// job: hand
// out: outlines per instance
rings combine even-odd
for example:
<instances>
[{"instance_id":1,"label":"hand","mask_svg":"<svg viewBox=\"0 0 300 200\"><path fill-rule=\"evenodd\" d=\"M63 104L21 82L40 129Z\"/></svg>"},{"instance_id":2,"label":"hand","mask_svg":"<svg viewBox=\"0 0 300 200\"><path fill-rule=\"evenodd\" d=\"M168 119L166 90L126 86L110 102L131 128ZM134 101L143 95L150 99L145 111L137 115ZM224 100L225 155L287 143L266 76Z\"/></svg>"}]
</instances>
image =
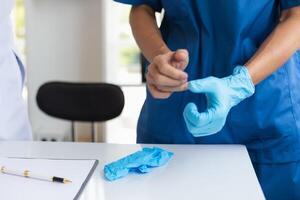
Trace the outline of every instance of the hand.
<instances>
[{"instance_id":1,"label":"hand","mask_svg":"<svg viewBox=\"0 0 300 200\"><path fill-rule=\"evenodd\" d=\"M169 52L165 54L156 56L153 60L153 62L148 66L148 70L146 75L147 85L150 92L154 98L161 99L165 99L171 96L172 93L175 92L183 91L187 90L188 85L187 81L189 76L183 70L187 67L189 60L188 52L185 50L178 50L175 52Z\"/></svg>"},{"instance_id":2,"label":"hand","mask_svg":"<svg viewBox=\"0 0 300 200\"><path fill-rule=\"evenodd\" d=\"M199 113L195 104L194 103L190 103L186 105L183 115L188 129L195 137L205 136L213 134L219 132L223 127L226 121L227 116L231 108L239 103L246 98L251 96L256 91L251 78L246 67L242 66L239 66L234 69L233 75L221 79L214 77L210 77L189 82L189 91L196 93L205 93L207 97L208 103L208 107L206 111L202 113Z\"/></svg>"}]
</instances>

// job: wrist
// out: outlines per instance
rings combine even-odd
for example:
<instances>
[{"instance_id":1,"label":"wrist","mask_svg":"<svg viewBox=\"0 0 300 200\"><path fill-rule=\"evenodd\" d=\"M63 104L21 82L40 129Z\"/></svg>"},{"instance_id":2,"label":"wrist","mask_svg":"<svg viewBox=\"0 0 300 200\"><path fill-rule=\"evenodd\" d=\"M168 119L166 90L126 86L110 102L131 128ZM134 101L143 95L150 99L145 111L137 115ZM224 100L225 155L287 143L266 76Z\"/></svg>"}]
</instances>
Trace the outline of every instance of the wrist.
<instances>
[{"instance_id":1,"label":"wrist","mask_svg":"<svg viewBox=\"0 0 300 200\"><path fill-rule=\"evenodd\" d=\"M152 56L148 58L148 60L151 64L157 56L159 56L172 52L167 46L163 44L164 45L162 45L157 48L156 49L152 54ZM145 55L145 52L142 53Z\"/></svg>"},{"instance_id":2,"label":"wrist","mask_svg":"<svg viewBox=\"0 0 300 200\"><path fill-rule=\"evenodd\" d=\"M158 53L159 51L159 55L166 54L172 52L168 47L167 45L163 44L160 46Z\"/></svg>"},{"instance_id":3,"label":"wrist","mask_svg":"<svg viewBox=\"0 0 300 200\"><path fill-rule=\"evenodd\" d=\"M251 60L249 61L243 66L247 68L249 74L254 85L258 84L261 80L260 79L259 73L256 69L258 68L254 67L254 64Z\"/></svg>"}]
</instances>

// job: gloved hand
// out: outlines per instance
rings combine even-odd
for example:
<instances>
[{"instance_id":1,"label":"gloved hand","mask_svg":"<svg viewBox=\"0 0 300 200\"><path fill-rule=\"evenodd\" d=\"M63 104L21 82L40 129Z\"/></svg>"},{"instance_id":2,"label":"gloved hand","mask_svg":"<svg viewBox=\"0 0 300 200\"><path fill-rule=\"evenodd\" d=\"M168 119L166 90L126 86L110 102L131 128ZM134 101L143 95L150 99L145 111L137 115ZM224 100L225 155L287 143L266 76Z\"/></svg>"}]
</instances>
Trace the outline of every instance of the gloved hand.
<instances>
[{"instance_id":1,"label":"gloved hand","mask_svg":"<svg viewBox=\"0 0 300 200\"><path fill-rule=\"evenodd\" d=\"M233 75L221 79L214 77L210 77L189 82L189 91L196 93L205 93L207 97L208 103L208 107L205 112L199 113L195 104L191 103L187 104L184 110L183 115L188 129L193 135L195 137L205 136L214 134L218 132L222 129L225 124L227 116L231 108L236 105L242 101L246 98L254 94L255 88L250 75L246 67L242 66L237 66L234 70Z\"/></svg>"}]
</instances>

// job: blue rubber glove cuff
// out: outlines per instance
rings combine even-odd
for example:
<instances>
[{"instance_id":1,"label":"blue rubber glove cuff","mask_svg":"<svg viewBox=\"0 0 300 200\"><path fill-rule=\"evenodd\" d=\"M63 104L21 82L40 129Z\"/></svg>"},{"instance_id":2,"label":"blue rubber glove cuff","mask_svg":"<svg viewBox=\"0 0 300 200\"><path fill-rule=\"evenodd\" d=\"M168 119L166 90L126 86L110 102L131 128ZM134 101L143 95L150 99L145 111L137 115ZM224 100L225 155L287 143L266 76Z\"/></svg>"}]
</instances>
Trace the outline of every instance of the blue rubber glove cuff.
<instances>
[{"instance_id":1,"label":"blue rubber glove cuff","mask_svg":"<svg viewBox=\"0 0 300 200\"><path fill-rule=\"evenodd\" d=\"M233 74L231 77L231 81L234 80L236 81L232 82L231 83L231 87L240 91L240 94L239 99L233 106L237 105L239 103L243 100L251 96L255 93L255 87L253 83L252 79L247 68L244 66L238 66L233 69Z\"/></svg>"}]
</instances>

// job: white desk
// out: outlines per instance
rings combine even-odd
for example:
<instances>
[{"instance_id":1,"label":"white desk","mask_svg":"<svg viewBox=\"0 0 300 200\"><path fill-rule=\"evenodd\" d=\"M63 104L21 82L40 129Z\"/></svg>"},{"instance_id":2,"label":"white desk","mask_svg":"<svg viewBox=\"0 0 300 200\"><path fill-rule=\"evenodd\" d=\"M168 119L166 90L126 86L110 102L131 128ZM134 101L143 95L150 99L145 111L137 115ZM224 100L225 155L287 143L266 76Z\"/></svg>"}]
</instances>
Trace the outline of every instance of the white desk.
<instances>
[{"instance_id":1,"label":"white desk","mask_svg":"<svg viewBox=\"0 0 300 200\"><path fill-rule=\"evenodd\" d=\"M132 175L114 182L109 182L103 179L103 166L108 163L135 151L140 149L141 145L92 144L88 143L62 143L28 142L0 142L0 156L14 156L52 158L71 158L76 159L85 158L98 159L99 163L98 167L82 195L80 200L161 200L229 200L263 200L264 197L253 169L247 152L245 147L237 145L219 146L187 145L156 145L171 151L175 153L174 157L166 166L153 170L151 173L143 175Z\"/></svg>"}]
</instances>

